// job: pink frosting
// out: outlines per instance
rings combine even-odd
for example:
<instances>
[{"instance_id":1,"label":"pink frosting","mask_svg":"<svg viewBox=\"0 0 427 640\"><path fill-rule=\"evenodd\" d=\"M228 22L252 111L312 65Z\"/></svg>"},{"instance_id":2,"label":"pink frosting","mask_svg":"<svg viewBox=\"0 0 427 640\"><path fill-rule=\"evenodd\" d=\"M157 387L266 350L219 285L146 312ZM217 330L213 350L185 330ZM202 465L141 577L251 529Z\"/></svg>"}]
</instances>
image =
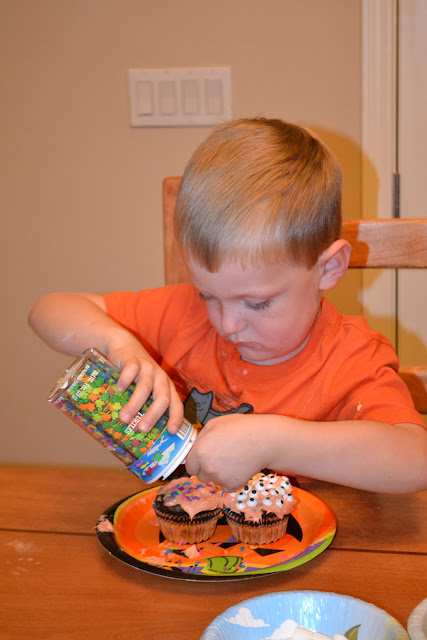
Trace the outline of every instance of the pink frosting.
<instances>
[{"instance_id":1,"label":"pink frosting","mask_svg":"<svg viewBox=\"0 0 427 640\"><path fill-rule=\"evenodd\" d=\"M163 494L163 501L166 506L180 505L183 510L192 518L199 512L210 510L214 510L222 506L222 490L220 486L216 485L212 482L203 483L195 476L173 479L159 490L159 494Z\"/></svg>"},{"instance_id":2,"label":"pink frosting","mask_svg":"<svg viewBox=\"0 0 427 640\"><path fill-rule=\"evenodd\" d=\"M236 492L228 493L223 493L223 505L231 510L235 512L244 514L246 520L256 522L260 521L264 512L272 513L281 518L292 511L296 501L293 495L293 490L291 484L286 476L282 476L275 474L270 474L258 473L250 479L246 485Z\"/></svg>"},{"instance_id":3,"label":"pink frosting","mask_svg":"<svg viewBox=\"0 0 427 640\"><path fill-rule=\"evenodd\" d=\"M223 506L235 512L244 514L246 520L256 522L260 521L264 512L274 514L280 518L291 512L296 502L291 484L287 477L275 474L258 473L251 478L246 485L235 492L229 493L223 492L221 487L211 482L203 483L195 476L178 478L171 481L159 489L159 494L163 495L163 501L166 506L180 505L183 510L192 518L199 512L213 510Z\"/></svg>"}]
</instances>

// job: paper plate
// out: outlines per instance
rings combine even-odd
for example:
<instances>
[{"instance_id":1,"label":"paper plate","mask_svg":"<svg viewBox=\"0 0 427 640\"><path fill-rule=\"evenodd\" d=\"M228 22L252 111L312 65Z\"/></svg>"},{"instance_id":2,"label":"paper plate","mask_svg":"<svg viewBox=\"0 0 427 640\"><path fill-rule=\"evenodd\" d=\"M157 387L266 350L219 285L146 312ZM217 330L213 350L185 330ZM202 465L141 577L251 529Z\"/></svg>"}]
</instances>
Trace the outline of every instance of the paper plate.
<instances>
[{"instance_id":1,"label":"paper plate","mask_svg":"<svg viewBox=\"0 0 427 640\"><path fill-rule=\"evenodd\" d=\"M207 541L196 545L181 545L173 544L163 538L152 504L159 487L153 487L122 500L109 508L100 518L96 527L98 539L108 552L125 563L138 569L177 579L213 581L227 579L245 579L288 570L308 562L326 549L333 539L336 529L336 523L332 513L325 503L315 496L297 487L293 488L296 505L289 519L287 531L284 537L276 542L258 547L236 542L224 518L220 519L214 536Z\"/></svg>"},{"instance_id":2,"label":"paper plate","mask_svg":"<svg viewBox=\"0 0 427 640\"><path fill-rule=\"evenodd\" d=\"M299 626L322 633L331 638L336 632L344 635L350 640L410 640L404 629L397 620L381 609L371 604L347 595L314 591L292 591L267 594L244 601L228 609L211 623L201 636L201 640L279 640L287 637L285 621L290 620L297 622Z\"/></svg>"}]
</instances>

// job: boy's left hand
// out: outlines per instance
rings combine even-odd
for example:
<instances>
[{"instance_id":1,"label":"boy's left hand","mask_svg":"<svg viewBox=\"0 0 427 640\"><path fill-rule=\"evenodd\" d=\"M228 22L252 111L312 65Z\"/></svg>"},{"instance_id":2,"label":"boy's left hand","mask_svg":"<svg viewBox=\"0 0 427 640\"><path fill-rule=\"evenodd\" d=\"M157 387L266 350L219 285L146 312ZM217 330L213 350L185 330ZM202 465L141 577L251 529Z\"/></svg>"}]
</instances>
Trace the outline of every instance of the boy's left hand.
<instances>
[{"instance_id":1,"label":"boy's left hand","mask_svg":"<svg viewBox=\"0 0 427 640\"><path fill-rule=\"evenodd\" d=\"M187 457L186 464L187 472L198 477L202 482L211 481L222 486L225 491L233 491L244 485L252 476L263 468L267 458L262 436L257 425L257 416L252 414L239 414L227 414L210 420L203 428Z\"/></svg>"}]
</instances>

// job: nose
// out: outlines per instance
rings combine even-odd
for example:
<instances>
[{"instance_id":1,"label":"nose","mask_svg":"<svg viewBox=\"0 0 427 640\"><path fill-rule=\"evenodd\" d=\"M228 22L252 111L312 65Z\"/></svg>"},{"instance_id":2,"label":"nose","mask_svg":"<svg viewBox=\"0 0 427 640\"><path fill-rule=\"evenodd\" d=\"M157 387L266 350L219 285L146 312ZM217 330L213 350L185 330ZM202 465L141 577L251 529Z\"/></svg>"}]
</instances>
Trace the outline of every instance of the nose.
<instances>
[{"instance_id":1,"label":"nose","mask_svg":"<svg viewBox=\"0 0 427 640\"><path fill-rule=\"evenodd\" d=\"M244 318L236 307L227 307L223 305L220 312L220 321L221 331L222 335L229 337L236 334L240 333L246 326L246 322Z\"/></svg>"}]
</instances>

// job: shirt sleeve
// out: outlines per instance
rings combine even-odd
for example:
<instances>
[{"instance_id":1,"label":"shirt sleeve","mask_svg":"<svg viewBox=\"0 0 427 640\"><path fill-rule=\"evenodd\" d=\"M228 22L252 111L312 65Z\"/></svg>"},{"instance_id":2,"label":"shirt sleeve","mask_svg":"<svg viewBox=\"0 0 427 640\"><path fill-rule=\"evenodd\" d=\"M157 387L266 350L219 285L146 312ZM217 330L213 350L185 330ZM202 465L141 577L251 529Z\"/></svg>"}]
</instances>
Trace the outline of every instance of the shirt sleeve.
<instances>
[{"instance_id":1,"label":"shirt sleeve","mask_svg":"<svg viewBox=\"0 0 427 640\"><path fill-rule=\"evenodd\" d=\"M189 284L180 284L134 292L126 291L104 294L104 299L108 315L136 336L153 356L164 354L173 338L181 327L190 324L196 306L200 307L203 304L193 286Z\"/></svg>"},{"instance_id":2,"label":"shirt sleeve","mask_svg":"<svg viewBox=\"0 0 427 640\"><path fill-rule=\"evenodd\" d=\"M331 385L331 393L334 388L338 395L336 408L337 412L335 420L361 420L365 419L383 422L390 424L405 423L413 423L418 424L426 428L427 426L421 415L415 409L412 398L408 389L397 373L398 369L398 359L391 344L386 340L372 340L357 348L352 355L348 354L346 358L337 369ZM351 384L346 385L346 380L351 380Z\"/></svg>"}]
</instances>

